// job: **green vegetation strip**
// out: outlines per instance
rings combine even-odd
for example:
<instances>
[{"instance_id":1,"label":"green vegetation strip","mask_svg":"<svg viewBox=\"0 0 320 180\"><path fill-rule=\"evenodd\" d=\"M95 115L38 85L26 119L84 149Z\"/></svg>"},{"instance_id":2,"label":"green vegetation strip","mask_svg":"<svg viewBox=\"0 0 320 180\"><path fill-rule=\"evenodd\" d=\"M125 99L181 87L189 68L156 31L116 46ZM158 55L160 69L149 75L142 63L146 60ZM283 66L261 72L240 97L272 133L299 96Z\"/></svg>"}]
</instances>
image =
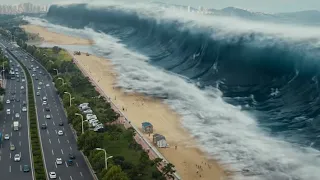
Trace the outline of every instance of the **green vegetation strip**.
<instances>
[{"instance_id":1,"label":"green vegetation strip","mask_svg":"<svg viewBox=\"0 0 320 180\"><path fill-rule=\"evenodd\" d=\"M32 152L35 175L35 179L38 180L46 180L46 175L44 167L43 159L43 155L41 150L41 146L39 137L37 121L37 117L34 98L33 85L31 77L26 67L18 60L19 63L24 70L26 75L28 90L28 105L30 128L30 134L31 138Z\"/></svg>"}]
</instances>

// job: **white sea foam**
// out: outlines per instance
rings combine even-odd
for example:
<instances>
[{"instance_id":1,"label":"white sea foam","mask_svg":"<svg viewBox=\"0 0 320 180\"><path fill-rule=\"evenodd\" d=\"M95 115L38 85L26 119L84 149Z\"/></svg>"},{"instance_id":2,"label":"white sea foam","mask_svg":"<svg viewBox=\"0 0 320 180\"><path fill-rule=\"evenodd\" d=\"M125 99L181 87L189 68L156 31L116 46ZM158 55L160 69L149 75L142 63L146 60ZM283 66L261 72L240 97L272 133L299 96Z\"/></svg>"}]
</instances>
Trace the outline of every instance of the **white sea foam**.
<instances>
[{"instance_id":1,"label":"white sea foam","mask_svg":"<svg viewBox=\"0 0 320 180\"><path fill-rule=\"evenodd\" d=\"M204 150L227 167L239 172L244 170L244 173L235 173L235 178L249 180L253 179L280 180L298 179L313 180L320 178L320 172L316 170L320 167L319 151L311 148L304 148L286 142L279 138L271 137L259 128L254 116L244 112L239 108L226 103L222 99L222 92L218 89L214 87L209 87L204 90L200 90L195 84L189 83L182 78L178 76L155 67L148 64L148 57L130 50L116 38L102 33L98 33L88 28L81 30L71 29L51 24L33 19L27 19L33 23L43 25L49 27L57 32L61 32L69 34L78 35L94 40L96 44L92 49L95 54L104 56L112 60L119 75L118 80L118 85L129 91L139 92L158 97L167 97L164 101L175 111L182 115L183 119L183 125L199 142ZM142 9L145 7L141 6L135 9Z\"/></svg>"}]
</instances>

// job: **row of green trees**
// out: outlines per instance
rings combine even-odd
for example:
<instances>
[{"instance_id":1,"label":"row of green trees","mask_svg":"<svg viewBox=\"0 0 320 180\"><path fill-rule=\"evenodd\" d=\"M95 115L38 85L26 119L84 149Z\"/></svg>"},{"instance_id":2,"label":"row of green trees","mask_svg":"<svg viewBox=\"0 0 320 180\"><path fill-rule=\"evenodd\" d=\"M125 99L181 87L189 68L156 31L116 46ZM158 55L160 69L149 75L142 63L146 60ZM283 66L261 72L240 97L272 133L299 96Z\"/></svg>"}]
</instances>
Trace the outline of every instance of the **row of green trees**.
<instances>
[{"instance_id":1,"label":"row of green trees","mask_svg":"<svg viewBox=\"0 0 320 180\"><path fill-rule=\"evenodd\" d=\"M0 76L4 75L3 79L4 78L5 78L9 71L9 62L8 58L5 57L1 49L0 51L0 59L1 71L4 70L4 72L0 74L2 75ZM0 96L4 96L5 92L5 91L4 87L0 87ZM0 111L2 111L4 107L3 103L3 99L1 102L0 100Z\"/></svg>"},{"instance_id":2,"label":"row of green trees","mask_svg":"<svg viewBox=\"0 0 320 180\"><path fill-rule=\"evenodd\" d=\"M74 127L78 135L78 148L83 151L88 158L99 179L107 180L124 180L128 179L137 180L163 180L167 177L173 179L174 167L171 163L162 168L162 173L157 169L162 159L158 158L154 160L150 160L148 155L134 139L135 133L134 128L126 129L121 125L108 125L119 118L119 114L114 111L104 97L98 93L87 77L86 78L72 61L70 56L61 56L67 52L59 47L49 48L40 48L28 45L21 39L17 38L17 43L36 58L48 71L52 76L58 93L61 98L66 111L69 123ZM87 123L84 124L84 134L82 134L81 117L74 114L81 113L77 106L84 102L88 102L91 108L98 118L105 126L103 133L91 131ZM108 170L105 169L104 155L103 151L96 150L96 148L104 148L108 154L114 157L108 160ZM69 104L69 96L63 92L69 92L73 96L72 105Z\"/></svg>"},{"instance_id":3,"label":"row of green trees","mask_svg":"<svg viewBox=\"0 0 320 180\"><path fill-rule=\"evenodd\" d=\"M18 61L21 66L25 72L26 74L28 93L28 106L29 122L30 134L31 144L32 150L33 164L35 175L35 179L38 180L46 180L46 174L44 168L43 159L43 155L41 150L41 146L38 131L37 117L34 98L33 85L32 81L31 76L26 67L19 61Z\"/></svg>"}]
</instances>

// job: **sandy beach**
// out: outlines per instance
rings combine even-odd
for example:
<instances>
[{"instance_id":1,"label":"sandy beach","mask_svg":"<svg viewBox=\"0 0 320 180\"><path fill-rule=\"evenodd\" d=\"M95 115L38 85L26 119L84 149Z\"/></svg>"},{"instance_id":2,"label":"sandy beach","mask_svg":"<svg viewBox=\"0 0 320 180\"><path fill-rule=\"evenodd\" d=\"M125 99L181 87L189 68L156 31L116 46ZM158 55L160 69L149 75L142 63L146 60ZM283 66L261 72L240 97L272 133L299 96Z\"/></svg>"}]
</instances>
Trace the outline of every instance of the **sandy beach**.
<instances>
[{"instance_id":1,"label":"sandy beach","mask_svg":"<svg viewBox=\"0 0 320 180\"><path fill-rule=\"evenodd\" d=\"M181 122L181 118L166 105L159 100L137 94L131 94L125 93L120 89L114 88L114 84L116 84L117 74L114 70L110 61L93 55L89 56L84 54L76 56L78 63L104 92L109 96L112 97L112 101L119 107L123 107L124 111L121 109L134 126L141 127L141 122L148 121L154 125L154 132L164 135L166 138L170 147L165 149L159 148L158 149L168 161L175 165L178 173L184 180L193 180L197 179L206 180L219 180L226 176L222 168L213 160L209 160L206 155L198 148L196 142L182 127ZM51 32L42 27L32 25L28 25L23 27L26 31L26 32L39 34L45 42L60 45L77 45L92 44L92 41L68 36ZM152 136L144 135L151 140Z\"/></svg>"}]
</instances>

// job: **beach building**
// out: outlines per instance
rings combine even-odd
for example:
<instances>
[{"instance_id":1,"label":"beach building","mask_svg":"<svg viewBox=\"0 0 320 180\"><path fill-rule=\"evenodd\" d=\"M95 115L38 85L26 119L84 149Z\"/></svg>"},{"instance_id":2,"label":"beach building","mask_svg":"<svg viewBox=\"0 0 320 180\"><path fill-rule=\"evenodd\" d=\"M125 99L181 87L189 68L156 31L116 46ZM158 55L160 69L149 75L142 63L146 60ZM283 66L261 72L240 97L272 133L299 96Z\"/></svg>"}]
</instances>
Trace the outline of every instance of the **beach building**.
<instances>
[{"instance_id":1,"label":"beach building","mask_svg":"<svg viewBox=\"0 0 320 180\"><path fill-rule=\"evenodd\" d=\"M167 141L166 143L166 138L162 135L158 134L154 134L153 137L153 143L157 145L157 147L162 148L164 148L168 146Z\"/></svg>"},{"instance_id":2,"label":"beach building","mask_svg":"<svg viewBox=\"0 0 320 180\"><path fill-rule=\"evenodd\" d=\"M153 133L153 125L149 122L143 122L142 125L142 129L144 133L150 133L148 134Z\"/></svg>"}]
</instances>

